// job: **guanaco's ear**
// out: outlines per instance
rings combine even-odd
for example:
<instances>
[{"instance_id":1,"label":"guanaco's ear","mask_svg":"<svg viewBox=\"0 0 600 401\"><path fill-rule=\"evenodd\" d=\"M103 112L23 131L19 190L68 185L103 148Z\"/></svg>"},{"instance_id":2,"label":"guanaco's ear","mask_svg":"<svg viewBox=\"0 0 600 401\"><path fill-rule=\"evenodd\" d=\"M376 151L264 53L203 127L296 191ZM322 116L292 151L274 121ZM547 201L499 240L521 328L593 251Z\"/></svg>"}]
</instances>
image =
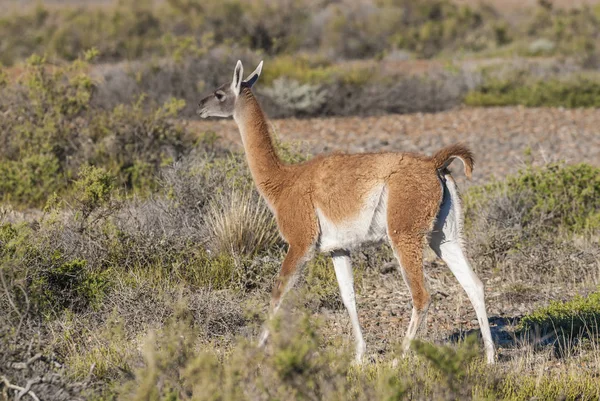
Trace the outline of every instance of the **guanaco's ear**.
<instances>
[{"instance_id":1,"label":"guanaco's ear","mask_svg":"<svg viewBox=\"0 0 600 401\"><path fill-rule=\"evenodd\" d=\"M233 76L233 80L231 86L232 91L234 92L236 96L240 93L243 74L243 68L242 64L240 60L238 60L238 61L235 68Z\"/></svg>"},{"instance_id":2,"label":"guanaco's ear","mask_svg":"<svg viewBox=\"0 0 600 401\"><path fill-rule=\"evenodd\" d=\"M260 76L262 70L263 62L264 61L261 61L256 69L246 78L245 83L251 88L256 82Z\"/></svg>"}]
</instances>

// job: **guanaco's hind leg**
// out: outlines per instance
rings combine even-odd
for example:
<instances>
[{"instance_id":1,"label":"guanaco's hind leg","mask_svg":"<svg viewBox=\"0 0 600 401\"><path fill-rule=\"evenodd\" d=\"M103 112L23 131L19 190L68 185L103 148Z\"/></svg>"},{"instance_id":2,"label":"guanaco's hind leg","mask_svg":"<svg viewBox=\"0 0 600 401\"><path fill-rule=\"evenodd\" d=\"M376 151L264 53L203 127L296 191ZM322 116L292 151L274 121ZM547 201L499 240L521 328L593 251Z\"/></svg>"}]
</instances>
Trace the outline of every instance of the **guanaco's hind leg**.
<instances>
[{"instance_id":1,"label":"guanaco's hind leg","mask_svg":"<svg viewBox=\"0 0 600 401\"><path fill-rule=\"evenodd\" d=\"M484 286L472 269L464 252L462 244L462 213L457 189L451 176L445 175L444 198L430 241L430 246L439 257L445 262L467 294L475 310L483 339L488 363L495 363L495 352L485 306L484 293Z\"/></svg>"},{"instance_id":2,"label":"guanaco's hind leg","mask_svg":"<svg viewBox=\"0 0 600 401\"><path fill-rule=\"evenodd\" d=\"M392 245L399 263L404 280L411 294L413 307L410 322L403 343L403 349L405 353L409 350L411 342L416 336L419 329L426 320L427 313L430 303L430 295L427 289L423 272L423 238L412 238L404 236L396 236L392 238Z\"/></svg>"},{"instance_id":3,"label":"guanaco's hind leg","mask_svg":"<svg viewBox=\"0 0 600 401\"><path fill-rule=\"evenodd\" d=\"M436 174L403 177L401 180L390 183L389 190L387 218L388 222L388 236L400 265L403 277L411 293L413 306L411 318L403 343L403 347L406 352L412 341L425 320L430 302L430 295L427 289L423 272L423 250L426 243L426 235L431 229L441 201L441 195L439 180ZM419 188L408 188L412 182L419 182ZM424 198L423 193L431 194Z\"/></svg>"}]
</instances>

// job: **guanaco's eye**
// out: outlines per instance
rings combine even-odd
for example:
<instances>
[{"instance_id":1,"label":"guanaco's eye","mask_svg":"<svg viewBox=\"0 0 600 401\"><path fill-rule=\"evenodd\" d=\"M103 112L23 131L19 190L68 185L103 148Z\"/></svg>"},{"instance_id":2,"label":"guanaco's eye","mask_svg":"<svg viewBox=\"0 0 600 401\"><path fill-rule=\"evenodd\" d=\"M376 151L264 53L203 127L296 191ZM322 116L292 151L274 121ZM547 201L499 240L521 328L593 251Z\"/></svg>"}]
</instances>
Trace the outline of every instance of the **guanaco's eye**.
<instances>
[{"instance_id":1,"label":"guanaco's eye","mask_svg":"<svg viewBox=\"0 0 600 401\"><path fill-rule=\"evenodd\" d=\"M219 101L223 101L225 96L225 94L221 91L217 91L216 93L215 91L215 96Z\"/></svg>"}]
</instances>

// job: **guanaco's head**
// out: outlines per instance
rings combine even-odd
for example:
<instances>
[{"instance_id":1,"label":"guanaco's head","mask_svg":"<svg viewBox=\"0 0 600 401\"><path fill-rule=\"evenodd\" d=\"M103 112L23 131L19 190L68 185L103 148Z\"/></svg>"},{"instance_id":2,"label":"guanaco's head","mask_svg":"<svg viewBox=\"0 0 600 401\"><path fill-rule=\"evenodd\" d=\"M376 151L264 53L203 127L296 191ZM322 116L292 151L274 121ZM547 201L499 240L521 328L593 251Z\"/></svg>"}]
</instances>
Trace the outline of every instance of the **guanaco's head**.
<instances>
[{"instance_id":1,"label":"guanaco's head","mask_svg":"<svg viewBox=\"0 0 600 401\"><path fill-rule=\"evenodd\" d=\"M256 82L261 74L263 62L261 61L255 71L250 74L245 80L242 80L243 74L243 66L239 59L234 70L233 79L231 83L227 83L219 87L212 93L199 101L197 113L201 118L214 117L229 117L233 115L238 98L243 88L251 88Z\"/></svg>"}]
</instances>

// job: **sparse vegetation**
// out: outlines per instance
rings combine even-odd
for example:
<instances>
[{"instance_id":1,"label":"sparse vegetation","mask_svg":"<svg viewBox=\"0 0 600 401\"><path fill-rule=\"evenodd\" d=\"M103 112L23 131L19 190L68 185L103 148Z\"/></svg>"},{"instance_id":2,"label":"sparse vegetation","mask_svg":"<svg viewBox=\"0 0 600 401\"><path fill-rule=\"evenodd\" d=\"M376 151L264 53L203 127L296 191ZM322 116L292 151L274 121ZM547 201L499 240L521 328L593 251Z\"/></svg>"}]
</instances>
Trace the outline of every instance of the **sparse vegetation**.
<instances>
[{"instance_id":1,"label":"sparse vegetation","mask_svg":"<svg viewBox=\"0 0 600 401\"><path fill-rule=\"evenodd\" d=\"M499 399L508 400L598 400L600 292L600 170L597 165L552 163L539 167L527 166L518 174L471 187L464 196L468 253L485 286L489 304L511 304L511 315L490 316L499 351L498 366L485 366L476 335L466 336L474 316L461 310L468 302L445 267L427 257L427 278L433 288L428 335L413 344L412 354L402 359L398 350L411 308L390 249L373 246L352 254L359 304L370 353L364 366L353 366L350 333L330 257L318 255L306 264L296 288L281 307L286 311L272 321L272 338L264 350L254 343L266 316L269 294L286 248L279 236L272 215L254 187L243 154L223 148L217 132L193 132L188 128L201 92L225 82L236 59L251 63L268 59L257 90L261 102L271 118L422 112L437 112L465 103L470 106L593 107L600 105L600 80L596 74L600 28L597 6L563 10L546 1L522 15L518 25L491 6L457 5L449 0L313 1L172 0L157 2L127 0L103 5L38 5L5 12L0 18L0 71L0 398L123 400L401 400ZM300 162L309 157L280 142L277 149L285 162ZM390 126L391 131L407 137L407 126ZM313 128L327 136L327 128L319 118ZM416 123L427 127L428 115L415 115Z\"/></svg>"},{"instance_id":2,"label":"sparse vegetation","mask_svg":"<svg viewBox=\"0 0 600 401\"><path fill-rule=\"evenodd\" d=\"M593 60L600 31L597 8L587 6L566 10L552 6L552 2L540 2L537 7L521 11L521 23L517 25L509 18L489 5L458 5L448 0L428 0L417 3L406 0L332 3L325 1L309 1L302 3L258 0L248 3L237 0L211 1L170 1L161 3L126 1L95 7L74 6L48 7L40 4L6 13L0 20L0 35L5 38L0 49L0 62L10 65L26 58L33 53L45 54L53 59L74 60L90 47L97 47L101 54L100 61L138 60L173 56L176 60L184 53L203 51L215 46L233 44L272 56L294 54L299 51L323 54L332 59L347 59L383 57L399 49L421 57L436 57L457 54L495 54L510 51L527 56L565 55L579 57L584 63Z\"/></svg>"},{"instance_id":3,"label":"sparse vegetation","mask_svg":"<svg viewBox=\"0 0 600 401\"><path fill-rule=\"evenodd\" d=\"M598 220L598 209L597 200L600 194L598 182L599 172L598 168L585 164L567 166L559 163L541 167L527 167L517 175L479 187L472 188L466 196L466 223L468 228L470 252L481 268L501 271L507 279L514 280L526 273L530 284L534 282L595 282L598 272L597 261L599 250L597 246Z\"/></svg>"}]
</instances>

